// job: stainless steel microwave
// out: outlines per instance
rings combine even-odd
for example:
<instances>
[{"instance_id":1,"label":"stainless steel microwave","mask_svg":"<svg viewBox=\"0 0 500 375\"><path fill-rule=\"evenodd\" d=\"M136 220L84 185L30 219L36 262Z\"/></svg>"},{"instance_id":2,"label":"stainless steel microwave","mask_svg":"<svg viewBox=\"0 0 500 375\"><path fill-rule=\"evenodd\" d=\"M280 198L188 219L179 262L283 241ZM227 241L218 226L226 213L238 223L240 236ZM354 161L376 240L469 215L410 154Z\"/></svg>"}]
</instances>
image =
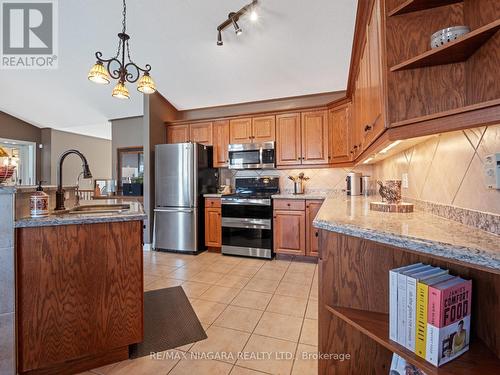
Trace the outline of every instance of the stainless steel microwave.
<instances>
[{"instance_id":1,"label":"stainless steel microwave","mask_svg":"<svg viewBox=\"0 0 500 375\"><path fill-rule=\"evenodd\" d=\"M228 148L229 160L229 169L267 169L275 167L275 146L274 142L265 142L261 143L235 144L230 144Z\"/></svg>"}]
</instances>

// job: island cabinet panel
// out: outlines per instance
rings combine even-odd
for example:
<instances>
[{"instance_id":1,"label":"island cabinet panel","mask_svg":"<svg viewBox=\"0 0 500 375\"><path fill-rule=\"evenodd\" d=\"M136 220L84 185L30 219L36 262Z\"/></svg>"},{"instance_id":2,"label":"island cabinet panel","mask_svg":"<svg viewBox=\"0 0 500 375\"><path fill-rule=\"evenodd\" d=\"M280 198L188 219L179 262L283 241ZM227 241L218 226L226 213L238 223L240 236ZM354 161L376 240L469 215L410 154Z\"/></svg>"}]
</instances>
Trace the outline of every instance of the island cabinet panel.
<instances>
[{"instance_id":1,"label":"island cabinet panel","mask_svg":"<svg viewBox=\"0 0 500 375\"><path fill-rule=\"evenodd\" d=\"M276 162L278 166L289 165L294 165L301 164L301 158L302 152L301 147L301 118L299 113L294 113L292 114L285 114L276 116Z\"/></svg>"},{"instance_id":2,"label":"island cabinet panel","mask_svg":"<svg viewBox=\"0 0 500 375\"><path fill-rule=\"evenodd\" d=\"M328 151L329 147L328 130L328 120L327 111L302 112L302 155L301 160L302 164L328 164Z\"/></svg>"},{"instance_id":3,"label":"island cabinet panel","mask_svg":"<svg viewBox=\"0 0 500 375\"><path fill-rule=\"evenodd\" d=\"M385 374L389 372L392 354L396 353L428 374L496 374L500 365L500 325L497 320L500 309L500 271L457 260L444 258L441 253L433 254L422 253L328 231L320 229L319 288L319 352L324 353L350 353L350 359L343 361L323 358L319 362L319 375L338 374ZM472 280L471 338L469 351L438 369L402 346L389 339L389 270L419 262L447 269L451 274Z\"/></svg>"},{"instance_id":4,"label":"island cabinet panel","mask_svg":"<svg viewBox=\"0 0 500 375\"><path fill-rule=\"evenodd\" d=\"M17 307L18 373L76 373L128 357L127 345L143 341L143 274L142 251L142 221L129 222L69 225L17 229Z\"/></svg>"},{"instance_id":5,"label":"island cabinet panel","mask_svg":"<svg viewBox=\"0 0 500 375\"><path fill-rule=\"evenodd\" d=\"M190 138L190 130L189 125L171 125L167 126L167 143L171 144L172 143L182 143L189 142Z\"/></svg>"},{"instance_id":6,"label":"island cabinet panel","mask_svg":"<svg viewBox=\"0 0 500 375\"><path fill-rule=\"evenodd\" d=\"M306 212L306 256L313 256L317 257L319 250L319 230L313 226L313 221L322 205L324 201L320 200L307 200L305 212Z\"/></svg>"},{"instance_id":7,"label":"island cabinet panel","mask_svg":"<svg viewBox=\"0 0 500 375\"><path fill-rule=\"evenodd\" d=\"M254 117L252 120L252 138L253 142L262 142L275 141L275 116L266 116L262 117Z\"/></svg>"},{"instance_id":8,"label":"island cabinet panel","mask_svg":"<svg viewBox=\"0 0 500 375\"><path fill-rule=\"evenodd\" d=\"M242 118L240 119L236 119L230 120L230 143L235 144L252 143L252 118Z\"/></svg>"},{"instance_id":9,"label":"island cabinet panel","mask_svg":"<svg viewBox=\"0 0 500 375\"><path fill-rule=\"evenodd\" d=\"M230 141L229 126L229 120L223 120L221 121L215 121L213 124L213 163L215 168L226 167L228 166L228 146Z\"/></svg>"},{"instance_id":10,"label":"island cabinet panel","mask_svg":"<svg viewBox=\"0 0 500 375\"><path fill-rule=\"evenodd\" d=\"M212 136L212 122L208 122L206 123L198 123L190 125L190 141L206 145L213 145Z\"/></svg>"},{"instance_id":11,"label":"island cabinet panel","mask_svg":"<svg viewBox=\"0 0 500 375\"><path fill-rule=\"evenodd\" d=\"M274 251L278 253L296 255L305 255L305 211L281 210L275 210L273 215L274 219Z\"/></svg>"}]
</instances>

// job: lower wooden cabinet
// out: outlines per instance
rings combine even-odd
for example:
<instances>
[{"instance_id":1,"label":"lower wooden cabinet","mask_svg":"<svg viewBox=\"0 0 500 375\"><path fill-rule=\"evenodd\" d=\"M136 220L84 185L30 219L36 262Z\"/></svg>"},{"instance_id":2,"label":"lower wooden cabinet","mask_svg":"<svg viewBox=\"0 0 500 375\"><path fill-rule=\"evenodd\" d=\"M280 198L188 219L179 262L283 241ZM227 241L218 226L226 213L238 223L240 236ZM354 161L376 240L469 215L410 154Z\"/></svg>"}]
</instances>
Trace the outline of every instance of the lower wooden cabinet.
<instances>
[{"instance_id":1,"label":"lower wooden cabinet","mask_svg":"<svg viewBox=\"0 0 500 375\"><path fill-rule=\"evenodd\" d=\"M317 257L319 244L318 234L318 230L311 225L322 204L323 200L280 200L275 200L274 207L275 207L273 216L274 224L274 253L283 254L309 256Z\"/></svg>"},{"instance_id":2,"label":"lower wooden cabinet","mask_svg":"<svg viewBox=\"0 0 500 375\"><path fill-rule=\"evenodd\" d=\"M222 245L221 205L220 199L205 199L205 246L212 248L220 248Z\"/></svg>"}]
</instances>

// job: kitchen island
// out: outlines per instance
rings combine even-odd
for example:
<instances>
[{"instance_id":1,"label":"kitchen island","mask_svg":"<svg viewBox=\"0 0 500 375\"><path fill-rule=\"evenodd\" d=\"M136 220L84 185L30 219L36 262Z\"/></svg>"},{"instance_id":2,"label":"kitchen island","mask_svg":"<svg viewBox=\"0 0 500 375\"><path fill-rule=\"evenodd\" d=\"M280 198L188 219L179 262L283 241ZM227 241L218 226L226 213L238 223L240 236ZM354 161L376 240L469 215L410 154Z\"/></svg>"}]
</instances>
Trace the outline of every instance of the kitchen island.
<instances>
[{"instance_id":1,"label":"kitchen island","mask_svg":"<svg viewBox=\"0 0 500 375\"><path fill-rule=\"evenodd\" d=\"M326 198L312 225L320 229L319 260L319 349L321 353L350 353L350 359L346 361L322 358L319 362L319 374L343 373L347 374L388 374L392 355L396 353L428 374L495 374L500 366L500 325L497 318L500 311L500 236L420 211L409 213L390 213L370 211L369 206L370 198L356 197ZM388 324L389 294L389 270L418 262L448 269L451 273L473 281L472 299L471 340L469 351L438 369L397 343L389 339Z\"/></svg>"},{"instance_id":2,"label":"kitchen island","mask_svg":"<svg viewBox=\"0 0 500 375\"><path fill-rule=\"evenodd\" d=\"M44 218L23 218L15 221L16 234L17 325L18 373L23 374L69 374L76 373L128 358L128 345L143 341L143 291L142 222L145 218L142 206L136 202L100 207L91 202L78 210L71 210Z\"/></svg>"}]
</instances>

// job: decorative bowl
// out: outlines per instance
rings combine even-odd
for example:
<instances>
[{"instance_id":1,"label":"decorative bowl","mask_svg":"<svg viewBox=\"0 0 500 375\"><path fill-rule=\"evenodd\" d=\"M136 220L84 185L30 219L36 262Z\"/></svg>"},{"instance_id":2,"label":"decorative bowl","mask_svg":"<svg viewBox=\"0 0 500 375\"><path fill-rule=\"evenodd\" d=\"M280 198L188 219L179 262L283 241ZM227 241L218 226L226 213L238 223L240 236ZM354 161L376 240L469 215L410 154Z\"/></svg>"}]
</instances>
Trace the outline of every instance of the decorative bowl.
<instances>
[{"instance_id":1,"label":"decorative bowl","mask_svg":"<svg viewBox=\"0 0 500 375\"><path fill-rule=\"evenodd\" d=\"M15 166L0 166L0 183L2 183L6 181L11 178L14 173L15 169Z\"/></svg>"},{"instance_id":2,"label":"decorative bowl","mask_svg":"<svg viewBox=\"0 0 500 375\"><path fill-rule=\"evenodd\" d=\"M445 28L434 33L431 37L431 48L438 48L457 39L461 36L466 34L470 32L470 28L466 26L456 26L452 27Z\"/></svg>"}]
</instances>

